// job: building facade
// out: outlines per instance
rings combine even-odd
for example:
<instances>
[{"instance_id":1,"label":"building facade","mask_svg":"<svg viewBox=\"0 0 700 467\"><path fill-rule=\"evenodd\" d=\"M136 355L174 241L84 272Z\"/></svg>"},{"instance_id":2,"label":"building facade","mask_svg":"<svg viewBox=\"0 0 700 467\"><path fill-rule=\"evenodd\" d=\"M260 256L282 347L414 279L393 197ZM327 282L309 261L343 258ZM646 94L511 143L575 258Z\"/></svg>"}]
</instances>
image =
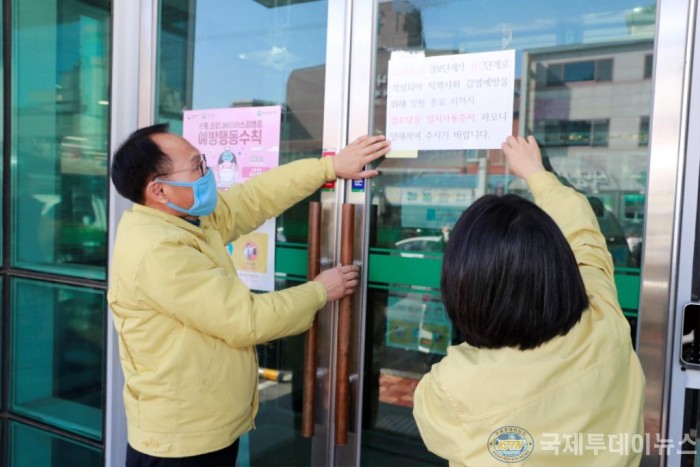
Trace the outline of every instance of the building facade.
<instances>
[{"instance_id":1,"label":"building facade","mask_svg":"<svg viewBox=\"0 0 700 467\"><path fill-rule=\"evenodd\" d=\"M588 196L614 259L619 298L646 374L645 437L620 445L605 439L605 449L643 449L645 466L696 465L696 432L700 421L700 355L692 330L700 328L700 248L696 248L700 170L700 90L696 1L688 0L531 2L440 0L6 0L2 12L2 239L0 349L0 466L123 466L126 442L118 348L106 302L110 254L119 217L130 205L109 186L109 156L129 133L147 124L167 122L174 133L182 133L184 110L280 105L281 111L280 163L335 151L362 134L386 132L389 62L396 53L415 52L427 57L515 50L513 133L538 137L548 165L562 180ZM362 266L362 284L352 299L348 362L338 362L339 320L336 304L320 312L315 388L313 437L302 437L304 335L259 346L261 406L254 431L242 438L238 465L445 465L424 447L412 417L412 393L418 381L458 338L440 302L439 278L443 249L455 220L481 194L526 193L525 187L510 175L500 150L421 150L412 159L385 159L377 164L382 176L364 184L336 183L289 210L276 220L275 289L304 282L307 273L309 201L320 201L323 213L320 243L323 266L339 261L342 248L342 204L354 206L353 260ZM580 449L594 449L599 442L582 435ZM348 384L348 401L339 400L338 385ZM344 421L336 418L341 402L349 403ZM342 365L350 369L347 380L337 379Z\"/></svg>"}]
</instances>

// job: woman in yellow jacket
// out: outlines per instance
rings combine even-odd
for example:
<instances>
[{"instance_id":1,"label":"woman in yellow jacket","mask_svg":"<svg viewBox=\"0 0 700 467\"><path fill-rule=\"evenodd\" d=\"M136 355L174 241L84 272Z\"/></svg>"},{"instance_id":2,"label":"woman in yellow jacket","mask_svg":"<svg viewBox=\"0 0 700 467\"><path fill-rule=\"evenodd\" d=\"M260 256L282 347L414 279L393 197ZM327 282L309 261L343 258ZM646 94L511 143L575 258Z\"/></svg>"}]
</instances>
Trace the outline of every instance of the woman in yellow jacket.
<instances>
[{"instance_id":1,"label":"woman in yellow jacket","mask_svg":"<svg viewBox=\"0 0 700 467\"><path fill-rule=\"evenodd\" d=\"M120 358L125 380L123 395L128 427L127 466L235 466L238 437L254 427L253 421L258 408L256 344L305 331L311 324L315 314L328 301L350 294L358 282L354 266L338 267L323 272L313 281L278 292L254 294L239 280L225 245L312 194L320 185L337 177L360 178L376 175L376 170L364 171L364 166L389 151L384 137L361 137L332 158L298 160L258 176L223 193L217 193L215 179L202 154L185 139L167 132L167 125L156 125L135 131L114 155L111 176L118 193L135 203L119 222L112 259L108 297L119 341Z\"/></svg>"},{"instance_id":2,"label":"woman in yellow jacket","mask_svg":"<svg viewBox=\"0 0 700 467\"><path fill-rule=\"evenodd\" d=\"M513 173L527 181L536 205L518 196L485 196L473 204L457 222L445 251L441 287L447 312L466 342L450 348L447 356L422 379L415 392L414 415L427 449L450 461L450 465L482 466L511 464L539 466L638 466L644 447L642 408L644 384L642 369L631 343L629 326L619 306L613 275L613 264L596 219L585 197L560 183L554 175L545 171L535 138L509 137L502 146Z\"/></svg>"}]
</instances>

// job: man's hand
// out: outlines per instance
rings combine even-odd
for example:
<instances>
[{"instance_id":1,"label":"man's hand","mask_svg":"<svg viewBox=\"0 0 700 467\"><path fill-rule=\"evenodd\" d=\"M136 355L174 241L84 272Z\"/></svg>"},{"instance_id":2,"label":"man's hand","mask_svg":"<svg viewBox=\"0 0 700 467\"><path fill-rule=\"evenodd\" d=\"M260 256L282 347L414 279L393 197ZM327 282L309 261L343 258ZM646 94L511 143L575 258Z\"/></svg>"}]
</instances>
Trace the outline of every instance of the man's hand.
<instances>
[{"instance_id":1,"label":"man's hand","mask_svg":"<svg viewBox=\"0 0 700 467\"><path fill-rule=\"evenodd\" d=\"M529 135L527 139L521 137L509 136L501 146L506 156L509 166L510 171L519 177L525 180L536 173L545 171L540 150L534 137Z\"/></svg>"},{"instance_id":2,"label":"man's hand","mask_svg":"<svg viewBox=\"0 0 700 467\"><path fill-rule=\"evenodd\" d=\"M353 179L372 178L380 173L376 170L363 170L366 165L388 153L390 149L390 142L386 141L385 136L381 135L371 137L367 135L358 138L344 148L332 158L334 168L337 178Z\"/></svg>"},{"instance_id":3,"label":"man's hand","mask_svg":"<svg viewBox=\"0 0 700 467\"><path fill-rule=\"evenodd\" d=\"M339 265L333 268L324 271L317 275L313 280L322 284L326 290L328 303L352 294L358 283L358 268L355 266L343 266Z\"/></svg>"}]
</instances>

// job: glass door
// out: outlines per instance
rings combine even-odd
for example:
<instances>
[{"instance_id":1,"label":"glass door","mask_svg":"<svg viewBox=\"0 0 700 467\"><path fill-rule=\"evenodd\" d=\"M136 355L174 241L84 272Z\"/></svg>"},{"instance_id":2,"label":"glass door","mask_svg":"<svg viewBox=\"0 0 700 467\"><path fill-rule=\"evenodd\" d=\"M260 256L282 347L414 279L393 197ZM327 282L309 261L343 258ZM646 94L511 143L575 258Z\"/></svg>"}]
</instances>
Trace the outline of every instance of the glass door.
<instances>
[{"instance_id":1,"label":"glass door","mask_svg":"<svg viewBox=\"0 0 700 467\"><path fill-rule=\"evenodd\" d=\"M513 134L534 135L542 146L547 165L565 183L585 194L593 207L613 257L620 304L631 325L635 340L638 315L648 165L656 2L616 1L530 2L525 10L519 1L396 1L358 2L354 12L353 45L358 45L358 33L371 35L372 41L361 42L366 49L353 54L351 82L350 137L367 132L385 133L387 122L387 92L406 92L406 105L418 105L430 115L443 113L444 101L426 99L421 92L397 88L388 76L388 61L398 53L413 52L428 57L515 50ZM439 280L443 248L458 217L474 200L485 194L515 193L527 196L526 187L510 174L501 150L420 150L411 158L387 158L377 165L383 175L371 181L362 196L365 206L366 307L362 310L361 335L357 343L361 360L361 393L358 397L359 442L359 465L446 465L425 449L412 416L413 392L420 378L447 353L447 346L461 342L440 301ZM467 111L486 84L471 82L467 73L453 75L449 81L454 99L462 99ZM364 99L358 98L363 86L353 87L353 82L363 82L365 73L371 76ZM387 134L392 141L406 140L406 134ZM472 116L479 123L493 115L482 113ZM368 117L357 117L365 105ZM349 199L360 199L348 190Z\"/></svg>"},{"instance_id":2,"label":"glass door","mask_svg":"<svg viewBox=\"0 0 700 467\"><path fill-rule=\"evenodd\" d=\"M276 106L281 107L281 137L279 145L279 165L298 159L322 156L324 135L330 134L324 123L329 118L325 101L326 83L333 75L326 62L329 13L329 3L325 0L306 1L300 0L161 0L159 10L158 31L155 122L169 122L171 132L183 134L183 111ZM313 440L301 436L304 346L304 334L258 345L260 408L255 421L256 429L241 438L238 465L311 465ZM278 217L274 230L274 289L278 290L305 282L307 265L308 204L323 197L320 191ZM208 165L226 164L226 157L207 153ZM325 426L319 421L315 439L323 438ZM327 401L328 390L320 387L318 399ZM322 422L324 403L318 402L321 411L315 418ZM239 156L232 146L233 159ZM239 161L238 171L246 171Z\"/></svg>"},{"instance_id":3,"label":"glass door","mask_svg":"<svg viewBox=\"0 0 700 467\"><path fill-rule=\"evenodd\" d=\"M155 122L169 121L174 132L183 130L183 111L240 107L281 106L280 164L336 150L360 135L386 133L389 61L394 53L417 52L427 57L514 50L513 134L535 134L552 171L589 198L614 258L619 299L636 340L641 281L649 167L657 2L617 1L530 2L527 9L512 0L354 0L160 0L158 23ZM323 204L322 255L325 266L339 259L341 201L355 205L355 261L362 266L363 288L353 297L349 362L349 432L345 444L335 443L337 307L332 306L320 313L315 434L311 440L301 436L303 335L259 346L261 404L254 431L242 439L239 465L446 465L424 448L412 416L413 392L420 378L447 353L447 346L461 342L440 303L439 279L443 248L460 213L483 194L526 193L525 187L510 175L500 150L469 150L419 150L413 158L385 159L376 164L383 174L367 183L340 183L309 198ZM308 199L277 219L275 231L275 289L306 281ZM465 76L456 76L465 106L480 90ZM422 104L439 114L440 102ZM406 135L388 134L394 141Z\"/></svg>"}]
</instances>

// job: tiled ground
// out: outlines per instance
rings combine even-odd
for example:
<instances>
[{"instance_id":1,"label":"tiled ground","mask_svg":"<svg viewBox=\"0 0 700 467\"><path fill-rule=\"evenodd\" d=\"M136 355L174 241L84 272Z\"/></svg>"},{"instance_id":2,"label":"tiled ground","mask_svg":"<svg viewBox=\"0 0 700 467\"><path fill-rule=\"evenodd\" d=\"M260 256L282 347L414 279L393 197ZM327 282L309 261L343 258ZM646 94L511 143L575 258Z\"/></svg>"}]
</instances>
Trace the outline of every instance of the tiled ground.
<instances>
[{"instance_id":1,"label":"tiled ground","mask_svg":"<svg viewBox=\"0 0 700 467\"><path fill-rule=\"evenodd\" d=\"M380 386L379 391L379 401L385 403L409 408L413 407L413 394L417 385L420 380L396 376L382 373L379 379Z\"/></svg>"}]
</instances>

